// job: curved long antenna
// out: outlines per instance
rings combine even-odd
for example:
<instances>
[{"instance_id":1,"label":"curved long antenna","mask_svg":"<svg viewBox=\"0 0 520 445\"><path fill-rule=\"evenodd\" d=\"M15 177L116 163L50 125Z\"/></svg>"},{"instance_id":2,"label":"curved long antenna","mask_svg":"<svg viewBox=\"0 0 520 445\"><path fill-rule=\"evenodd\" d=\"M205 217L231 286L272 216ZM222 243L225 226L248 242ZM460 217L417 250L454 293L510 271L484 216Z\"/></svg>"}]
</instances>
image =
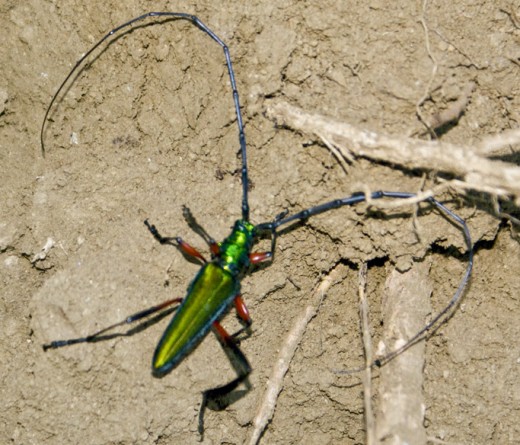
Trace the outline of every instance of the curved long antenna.
<instances>
[{"instance_id":1,"label":"curved long antenna","mask_svg":"<svg viewBox=\"0 0 520 445\"><path fill-rule=\"evenodd\" d=\"M173 12L148 12L125 23L113 29L103 37L80 58L61 84L56 92L53 96L45 114L41 128L40 135L40 139L42 155L45 156L44 135L45 128L51 109L65 86L77 70L83 63L97 48L111 37L116 35L122 30L130 27L136 23L152 17L170 17L176 19L186 20L190 22L209 36L222 47L226 60L234 102L239 134L239 140L242 162L242 169L241 169L243 193L242 202L242 219L249 221L248 187L249 187L247 163L246 143L238 91L236 85L236 80L228 47L218 36L201 21L196 16L185 13Z\"/></svg>"},{"instance_id":2,"label":"curved long antenna","mask_svg":"<svg viewBox=\"0 0 520 445\"><path fill-rule=\"evenodd\" d=\"M465 221L438 201L430 197L426 201L437 207L444 215L461 228L468 251L468 264L456 291L445 307L428 323L403 345L395 350L373 361L369 367L380 367L390 361L415 344L431 335L444 323L450 318L458 304L471 277L473 266L474 250L469 229ZM287 217L283 215L270 222L260 224L255 227L259 231L268 231L272 233L273 239L273 251L276 237L276 228L291 222L301 221L318 214L344 206L350 206L367 200L367 196L361 192L347 197L330 201L314 207L309 208ZM416 197L414 193L383 191L377 191L370 194L370 200L386 198L406 199ZM344 374L351 374L363 371L365 366L350 370L337 372Z\"/></svg>"}]
</instances>

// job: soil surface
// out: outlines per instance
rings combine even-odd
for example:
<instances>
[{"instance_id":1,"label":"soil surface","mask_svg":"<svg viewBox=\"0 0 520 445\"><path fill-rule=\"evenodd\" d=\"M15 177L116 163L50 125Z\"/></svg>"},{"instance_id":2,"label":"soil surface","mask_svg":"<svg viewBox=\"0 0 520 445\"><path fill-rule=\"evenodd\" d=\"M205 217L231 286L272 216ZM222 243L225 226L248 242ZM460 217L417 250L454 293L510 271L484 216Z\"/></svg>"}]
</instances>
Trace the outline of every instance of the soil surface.
<instances>
[{"instance_id":1,"label":"soil surface","mask_svg":"<svg viewBox=\"0 0 520 445\"><path fill-rule=\"evenodd\" d=\"M166 235L180 236L207 253L207 247L182 218L185 204L214 238L221 241L241 214L241 187L236 120L223 52L217 44L190 23L176 20L135 29L98 52L94 62L82 69L52 110L44 134L46 156L40 150L40 126L52 96L80 56L110 29L150 9L194 13L229 45L241 100L248 146L251 222L268 222L285 209L292 212L362 190L419 191L425 173L357 159L345 171L326 147L315 138L278 127L264 115L267 102L279 99L379 133L416 135L424 132L415 110L429 83L433 67L421 18L428 28L430 51L438 65L423 112L432 115L457 100L471 81L476 85L464 115L440 136L445 141L468 144L520 124L518 2L471 0L429 2L425 15L421 1L226 2L181 2L4 0L0 6L0 145L0 371L1 381L0 444L161 444L198 443L197 420L202 391L234 378L233 367L212 334L166 378L153 378L150 369L151 356L168 320L163 320L131 336L44 352L41 345L49 341L86 335L167 299L181 297L200 266L186 260L175 248L156 243L142 222L147 217ZM246 444L270 374L289 329L322 279L334 267L342 274L325 295L293 358L271 420L260 442L267 444L359 444L367 442L362 388L359 377L335 373L363 364L357 297L359 265L368 263L367 290L375 346L381 330L381 299L387 277L397 268L402 272L427 261L433 293L426 320L452 297L468 262L461 231L426 205L419 214L415 231L411 209L369 211L363 205L332 211L281 233L274 262L257 268L242 281L242 291L254 321L251 336L240 343L253 368L248 389L224 411L206 411L204 443ZM472 199L446 194L438 198L467 221L477 248L472 280L455 315L426 343L422 390L425 434L432 443L517 444L520 410L520 244L511 225L494 217L490 197L479 195ZM222 321L231 333L240 327L232 310ZM373 382L375 409L381 399L377 376ZM425 183L436 180L433 165Z\"/></svg>"}]
</instances>

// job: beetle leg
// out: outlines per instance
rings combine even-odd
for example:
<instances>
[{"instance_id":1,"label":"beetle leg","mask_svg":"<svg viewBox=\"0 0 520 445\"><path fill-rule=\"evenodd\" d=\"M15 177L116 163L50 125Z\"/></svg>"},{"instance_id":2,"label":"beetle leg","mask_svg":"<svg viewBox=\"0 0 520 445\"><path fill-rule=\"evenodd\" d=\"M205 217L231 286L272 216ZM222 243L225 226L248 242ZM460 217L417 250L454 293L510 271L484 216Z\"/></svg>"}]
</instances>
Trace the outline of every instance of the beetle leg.
<instances>
[{"instance_id":1,"label":"beetle leg","mask_svg":"<svg viewBox=\"0 0 520 445\"><path fill-rule=\"evenodd\" d=\"M79 343L85 343L102 341L121 336L130 336L139 331L142 330L141 325L124 333L105 334L117 327L133 323L165 309L175 304L180 304L184 298L175 298L133 314L127 317L123 320L117 323L111 325L85 337L81 337L72 339L52 341L51 343L45 344L43 346L44 351L50 349L54 349ZM171 314L171 310L159 315L152 322L157 322L165 316Z\"/></svg>"},{"instance_id":2,"label":"beetle leg","mask_svg":"<svg viewBox=\"0 0 520 445\"><path fill-rule=\"evenodd\" d=\"M150 232L154 237L158 241L162 244L169 244L174 246L180 249L182 253L191 258L195 258L200 260L204 263L208 262L201 253L195 248L183 240L179 237L163 237L158 231L155 225L149 223L147 219L144 222Z\"/></svg>"}]
</instances>

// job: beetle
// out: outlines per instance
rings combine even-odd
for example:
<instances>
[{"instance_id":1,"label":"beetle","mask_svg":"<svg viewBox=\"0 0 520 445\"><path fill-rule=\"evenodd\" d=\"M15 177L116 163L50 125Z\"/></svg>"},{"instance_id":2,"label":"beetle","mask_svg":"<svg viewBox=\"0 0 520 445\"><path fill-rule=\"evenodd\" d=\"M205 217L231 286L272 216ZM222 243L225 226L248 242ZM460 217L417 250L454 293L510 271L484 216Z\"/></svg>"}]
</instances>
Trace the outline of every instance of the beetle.
<instances>
[{"instance_id":1,"label":"beetle","mask_svg":"<svg viewBox=\"0 0 520 445\"><path fill-rule=\"evenodd\" d=\"M271 220L256 225L251 222L248 195L249 184L246 141L239 98L234 71L228 47L217 35L195 16L176 12L150 12L132 19L113 29L103 37L80 58L56 91L46 111L40 133L42 153L45 157L44 134L50 111L65 86L90 55L101 45L141 21L160 18L187 20L207 35L221 47L224 53L233 97L241 156L242 210L241 218L235 222L230 234L221 242L216 242L195 219L188 208L184 206L184 216L194 230L203 237L210 249L211 257L209 261L196 249L179 237L164 237L148 219L143 223L158 242L175 246L186 256L202 262L202 267L189 285L184 298L175 298L133 314L121 321L85 337L53 341L42 346L45 351L84 342L94 342L104 339L107 332L117 327L144 319L162 311L175 308L175 313L159 341L152 359L152 374L156 377L163 377L174 369L205 337L213 329L224 348L233 357L237 377L224 385L204 391L199 417L199 432L203 434L203 416L207 406L224 409L227 405L226 397L248 378L252 368L239 345L240 334L249 332L252 320L240 293L240 281L253 264L273 260L279 227L306 221L313 216L342 207L382 198L405 199L416 197L414 193L395 191L377 191L367 195L361 192L342 198L329 201L288 216L288 211L284 211ZM374 361L371 366L381 366L438 328L449 316L458 303L471 276L473 264L473 245L466 221L431 196L426 201L461 229L468 252L468 264L458 287L448 304L429 323L398 349ZM229 334L220 323L221 318L230 308L233 304L244 327L234 334ZM270 250L266 252L253 252L255 241L264 236L269 236L271 240Z\"/></svg>"}]
</instances>

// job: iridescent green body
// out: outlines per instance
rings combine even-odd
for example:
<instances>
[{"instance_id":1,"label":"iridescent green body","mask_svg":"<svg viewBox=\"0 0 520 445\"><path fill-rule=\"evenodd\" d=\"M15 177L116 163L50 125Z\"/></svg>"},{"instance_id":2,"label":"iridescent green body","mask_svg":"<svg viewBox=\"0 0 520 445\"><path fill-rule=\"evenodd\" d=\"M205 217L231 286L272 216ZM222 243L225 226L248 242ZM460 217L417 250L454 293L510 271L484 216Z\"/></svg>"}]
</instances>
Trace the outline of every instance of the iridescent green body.
<instances>
[{"instance_id":1,"label":"iridescent green body","mask_svg":"<svg viewBox=\"0 0 520 445\"><path fill-rule=\"evenodd\" d=\"M231 233L224 241L218 244L219 254L210 262L205 264L188 287L187 294L171 321L158 344L152 362L152 367L154 374L162 375L167 373L198 345L210 330L213 323L219 319L240 292L240 278L247 270L250 264L249 256L255 235L255 227L247 221L239 220L235 224Z\"/></svg>"},{"instance_id":2,"label":"iridescent green body","mask_svg":"<svg viewBox=\"0 0 520 445\"><path fill-rule=\"evenodd\" d=\"M252 321L240 296L240 280L251 264L273 259L278 227L294 223L304 222L311 217L342 207L383 198L403 199L418 198L416 194L405 192L377 191L368 195L363 192L310 207L288 216L288 211L282 212L272 220L253 226L249 221L248 191L250 184L248 177L246 140L236 81L228 47L218 36L194 15L176 12L149 12L130 20L111 30L87 51L78 61L61 84L47 108L40 132L42 154L45 153L44 142L44 130L52 107L62 91L66 91L69 80L73 81L84 68L86 60L106 41L109 45L117 41L132 28L147 27L136 23L149 19L156 19L158 24L172 22L176 19L187 20L217 43L224 52L234 104L242 164L241 168L242 196L242 219L236 222L230 235L221 243L217 244L193 218L186 207L184 216L211 247L212 259L208 264L198 251L178 237L162 237L154 225L145 220L145 224L158 243L176 246L184 255L204 261L204 265L190 284L185 299L174 298L130 315L123 320L85 337L53 341L43 346L44 350L53 349L84 342L94 342L120 335L131 335L130 331L124 334L106 334L115 328L142 320L176 304L180 305L159 342L153 358L152 367L154 376L163 376L181 362L202 340L213 326L216 334L229 356L233 356L233 366L237 374L236 378L224 385L204 391L199 417L199 433L203 434L203 416L207 405L221 410L229 404L224 397L235 389L251 374L251 366L239 347L236 336L249 327ZM468 252L468 265L459 286L449 303L425 326L403 345L392 352L371 362L370 367L379 367L437 330L441 324L450 318L458 304L472 273L474 251L469 230L464 220L430 196L427 201L462 229ZM246 327L231 336L218 321L234 301L238 314ZM271 235L271 248L269 252L250 253L253 243L258 233L266 233Z\"/></svg>"}]
</instances>

